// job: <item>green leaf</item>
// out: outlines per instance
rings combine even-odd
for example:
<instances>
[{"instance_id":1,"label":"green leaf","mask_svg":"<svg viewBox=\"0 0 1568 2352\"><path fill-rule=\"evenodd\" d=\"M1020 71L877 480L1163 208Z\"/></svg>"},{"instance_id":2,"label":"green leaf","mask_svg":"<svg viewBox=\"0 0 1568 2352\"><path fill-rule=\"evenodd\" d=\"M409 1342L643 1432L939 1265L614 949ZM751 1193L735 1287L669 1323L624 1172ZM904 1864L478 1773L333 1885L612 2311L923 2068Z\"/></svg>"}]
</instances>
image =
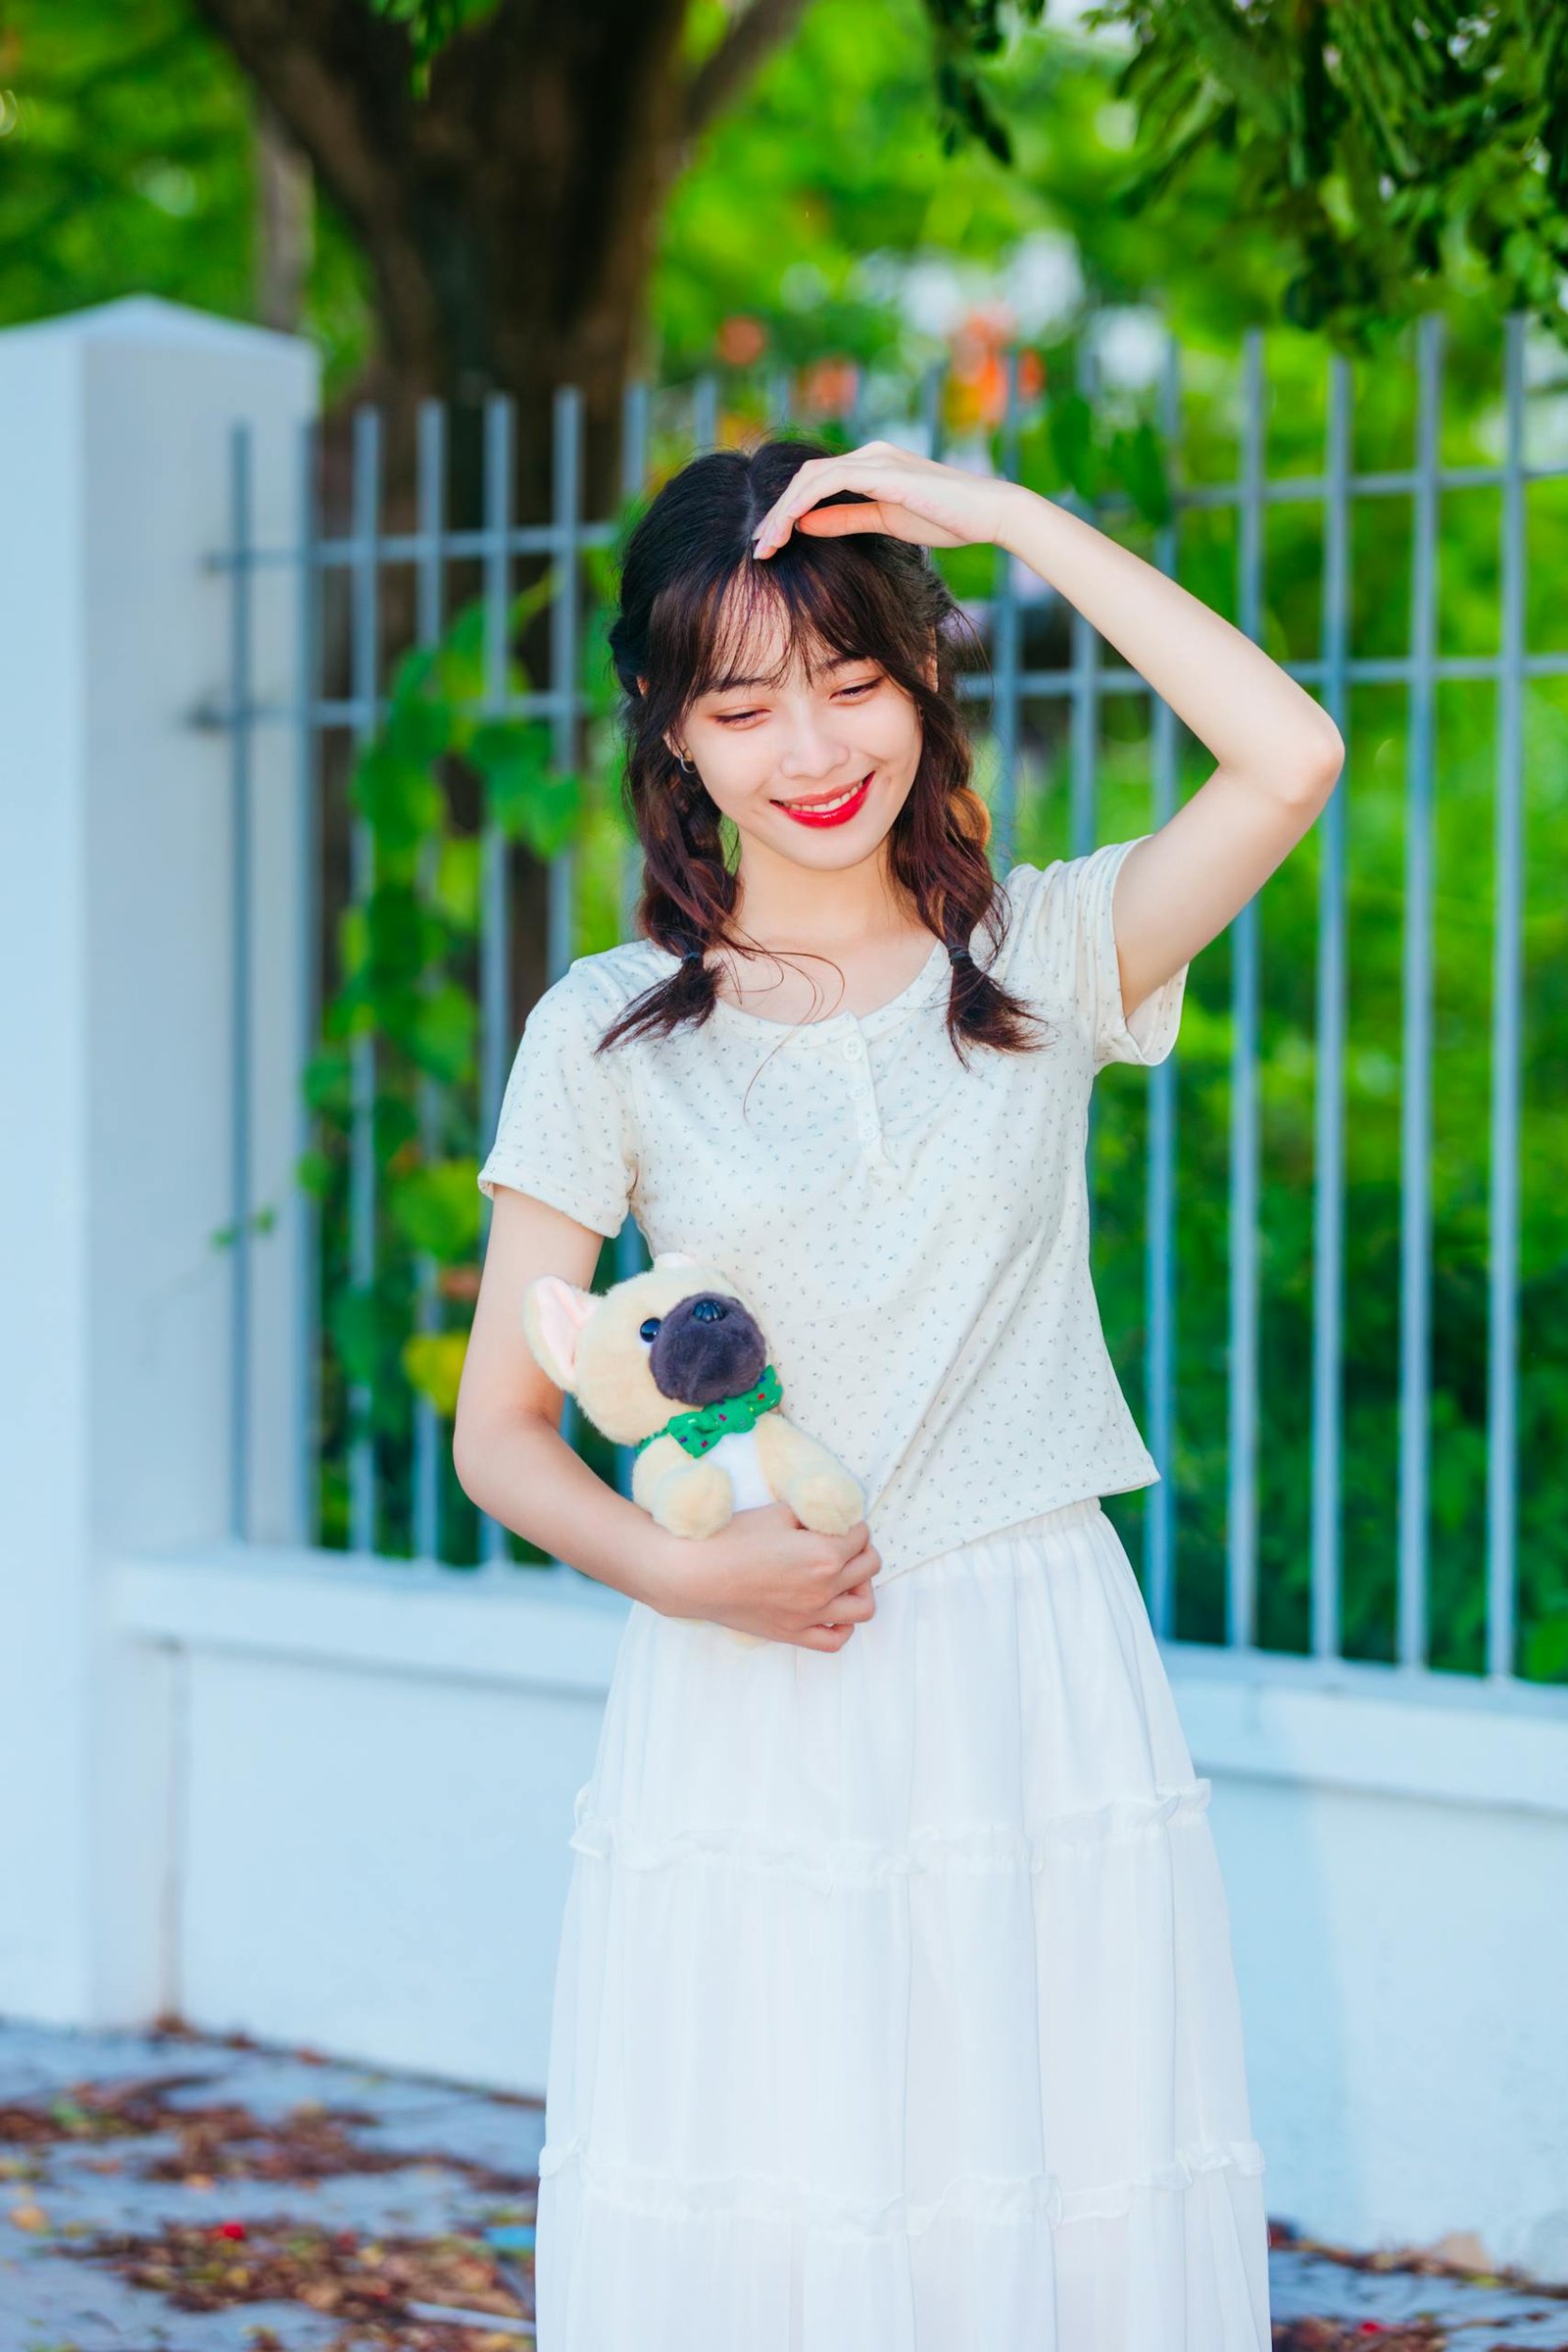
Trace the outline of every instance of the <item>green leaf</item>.
<instances>
[{"instance_id":1,"label":"green leaf","mask_svg":"<svg viewBox=\"0 0 1568 2352\"><path fill-rule=\"evenodd\" d=\"M478 1011L469 994L455 982L449 981L417 995L407 1040L408 1050L419 1068L433 1076L455 1084L472 1075L478 1031Z\"/></svg>"},{"instance_id":2,"label":"green leaf","mask_svg":"<svg viewBox=\"0 0 1568 2352\"><path fill-rule=\"evenodd\" d=\"M360 904L350 904L341 911L336 928L336 939L339 968L345 981L352 979L365 963L368 953L368 930L365 909Z\"/></svg>"},{"instance_id":3,"label":"green leaf","mask_svg":"<svg viewBox=\"0 0 1568 2352\"><path fill-rule=\"evenodd\" d=\"M1103 488L1103 474L1100 452L1096 449L1092 414L1087 400L1078 392L1069 390L1056 394L1048 404L1047 414L1053 448L1062 479L1083 499L1098 499Z\"/></svg>"},{"instance_id":4,"label":"green leaf","mask_svg":"<svg viewBox=\"0 0 1568 2352\"><path fill-rule=\"evenodd\" d=\"M1558 1682L1568 1681L1568 1610L1546 1615L1529 1629L1522 1646L1522 1673L1532 1681Z\"/></svg>"},{"instance_id":5,"label":"green leaf","mask_svg":"<svg viewBox=\"0 0 1568 2352\"><path fill-rule=\"evenodd\" d=\"M318 1112L339 1121L347 1121L352 1109L352 1070L350 1054L344 1047L335 1044L320 1049L307 1062L304 1074L304 1091L308 1104Z\"/></svg>"},{"instance_id":6,"label":"green leaf","mask_svg":"<svg viewBox=\"0 0 1568 2352\"><path fill-rule=\"evenodd\" d=\"M427 764L408 756L396 738L385 734L363 752L350 787L351 803L364 816L379 843L392 848L416 846L439 828L443 809L443 796Z\"/></svg>"},{"instance_id":7,"label":"green leaf","mask_svg":"<svg viewBox=\"0 0 1568 2352\"><path fill-rule=\"evenodd\" d=\"M1110 473L1131 498L1144 520L1156 527L1165 525L1171 516L1172 503L1157 437L1147 420L1141 420L1131 431L1120 427L1112 434L1106 455Z\"/></svg>"},{"instance_id":8,"label":"green leaf","mask_svg":"<svg viewBox=\"0 0 1568 2352\"><path fill-rule=\"evenodd\" d=\"M382 1093L376 1097L373 1117L373 1147L377 1167L383 1167L408 1145L417 1138L419 1127L417 1111L413 1103L392 1093Z\"/></svg>"},{"instance_id":9,"label":"green leaf","mask_svg":"<svg viewBox=\"0 0 1568 2352\"><path fill-rule=\"evenodd\" d=\"M521 840L540 858L550 858L569 844L577 828L582 807L582 788L576 773L558 770L551 764L549 728L541 721L494 722L476 729L467 754L485 783L487 813L508 837Z\"/></svg>"},{"instance_id":10,"label":"green leaf","mask_svg":"<svg viewBox=\"0 0 1568 2352\"><path fill-rule=\"evenodd\" d=\"M387 1204L394 1223L415 1249L446 1264L468 1259L478 1251L483 1199L477 1188L477 1159L457 1158L425 1167L392 1185Z\"/></svg>"},{"instance_id":11,"label":"green leaf","mask_svg":"<svg viewBox=\"0 0 1568 2352\"><path fill-rule=\"evenodd\" d=\"M442 1419L454 1420L468 1338L465 1332L415 1334L405 1343L400 1361L411 1386L430 1402Z\"/></svg>"},{"instance_id":12,"label":"green leaf","mask_svg":"<svg viewBox=\"0 0 1568 2352\"><path fill-rule=\"evenodd\" d=\"M402 1322L393 1303L373 1288L356 1286L343 1288L327 1300L326 1325L349 1383L371 1388L385 1372L390 1357L393 1361L403 1337Z\"/></svg>"},{"instance_id":13,"label":"green leaf","mask_svg":"<svg viewBox=\"0 0 1568 2352\"><path fill-rule=\"evenodd\" d=\"M483 695L485 682L485 608L482 600L475 600L462 610L452 622L436 658L435 670L443 694L452 708L477 703Z\"/></svg>"},{"instance_id":14,"label":"green leaf","mask_svg":"<svg viewBox=\"0 0 1568 2352\"><path fill-rule=\"evenodd\" d=\"M477 836L448 837L441 844L430 885L430 904L456 928L466 935L476 932L479 923L482 869L482 845Z\"/></svg>"},{"instance_id":15,"label":"green leaf","mask_svg":"<svg viewBox=\"0 0 1568 2352\"><path fill-rule=\"evenodd\" d=\"M319 1200L325 1200L330 1190L333 1173L333 1163L330 1155L318 1149L313 1147L299 1156L295 1166L296 1181L303 1190Z\"/></svg>"},{"instance_id":16,"label":"green leaf","mask_svg":"<svg viewBox=\"0 0 1568 2352\"><path fill-rule=\"evenodd\" d=\"M427 913L411 888L402 883L382 885L373 891L366 906L371 977L377 987L403 984L420 974L432 953L439 950L440 942Z\"/></svg>"}]
</instances>

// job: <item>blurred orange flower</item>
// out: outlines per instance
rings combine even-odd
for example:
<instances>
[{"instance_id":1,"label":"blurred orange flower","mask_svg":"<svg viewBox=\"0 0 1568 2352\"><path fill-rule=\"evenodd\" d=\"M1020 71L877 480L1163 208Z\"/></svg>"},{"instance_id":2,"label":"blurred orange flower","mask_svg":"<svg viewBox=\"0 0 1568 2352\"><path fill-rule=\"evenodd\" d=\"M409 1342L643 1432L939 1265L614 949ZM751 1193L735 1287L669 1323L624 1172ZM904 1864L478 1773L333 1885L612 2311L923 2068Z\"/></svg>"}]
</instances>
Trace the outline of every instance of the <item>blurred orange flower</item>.
<instances>
[{"instance_id":1,"label":"blurred orange flower","mask_svg":"<svg viewBox=\"0 0 1568 2352\"><path fill-rule=\"evenodd\" d=\"M755 363L766 348L766 333L760 321L748 315L735 315L724 319L717 332L716 345L719 358L728 365L743 367Z\"/></svg>"},{"instance_id":2,"label":"blurred orange flower","mask_svg":"<svg viewBox=\"0 0 1568 2352\"><path fill-rule=\"evenodd\" d=\"M948 410L948 423L959 431L994 426L1002 422L1005 405L1005 356L1011 337L1011 318L1004 311L980 310L965 318L952 337ZM1017 381L1020 401L1025 403L1037 397L1044 387L1047 372L1038 354L1025 348L1019 352Z\"/></svg>"},{"instance_id":3,"label":"blurred orange flower","mask_svg":"<svg viewBox=\"0 0 1568 2352\"><path fill-rule=\"evenodd\" d=\"M838 416L848 412L853 406L856 390L856 368L853 361L829 357L815 362L807 369L801 392L802 405L808 413L819 416Z\"/></svg>"}]
</instances>

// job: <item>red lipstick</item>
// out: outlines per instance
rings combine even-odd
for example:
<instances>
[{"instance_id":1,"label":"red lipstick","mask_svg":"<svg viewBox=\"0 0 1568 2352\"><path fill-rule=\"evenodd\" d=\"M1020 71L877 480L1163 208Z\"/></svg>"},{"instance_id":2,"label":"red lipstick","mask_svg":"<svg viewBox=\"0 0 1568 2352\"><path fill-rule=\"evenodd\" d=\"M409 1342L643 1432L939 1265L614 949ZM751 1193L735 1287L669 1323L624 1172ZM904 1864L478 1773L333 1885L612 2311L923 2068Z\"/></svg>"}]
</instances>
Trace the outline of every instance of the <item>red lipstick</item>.
<instances>
[{"instance_id":1,"label":"red lipstick","mask_svg":"<svg viewBox=\"0 0 1568 2352\"><path fill-rule=\"evenodd\" d=\"M825 808L805 804L791 805L782 801L774 803L798 823L818 828L840 825L854 817L863 806L872 778L868 774L858 785L850 790L848 797Z\"/></svg>"}]
</instances>

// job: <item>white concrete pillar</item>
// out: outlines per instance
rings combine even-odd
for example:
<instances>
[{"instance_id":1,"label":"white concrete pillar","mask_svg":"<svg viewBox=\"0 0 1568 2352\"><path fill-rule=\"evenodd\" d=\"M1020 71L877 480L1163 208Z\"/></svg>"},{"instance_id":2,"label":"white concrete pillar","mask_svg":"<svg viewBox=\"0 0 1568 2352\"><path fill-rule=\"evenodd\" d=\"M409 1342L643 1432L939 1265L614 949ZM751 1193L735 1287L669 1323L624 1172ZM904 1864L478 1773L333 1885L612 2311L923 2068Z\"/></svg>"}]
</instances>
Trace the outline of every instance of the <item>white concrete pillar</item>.
<instances>
[{"instance_id":1,"label":"white concrete pillar","mask_svg":"<svg viewBox=\"0 0 1568 2352\"><path fill-rule=\"evenodd\" d=\"M111 1551L211 1543L227 1525L231 1266L213 1239L231 1215L231 847L227 743L194 714L225 694L229 586L206 562L227 539L231 426L254 427L256 537L273 547L296 540L300 427L317 404L317 361L303 343L140 298L0 336L0 2012L93 2023L142 2019L179 1996L170 1975L172 1757L180 1734L173 1653L135 1648L104 1627L102 1563ZM300 1532L289 1426L296 1216L298 991L304 967L295 839L299 764L290 728L260 728L254 756L252 1198L282 1212L254 1250L256 1400L251 1532L271 1541ZM286 701L294 692L293 579L277 570L256 582L257 698Z\"/></svg>"}]
</instances>

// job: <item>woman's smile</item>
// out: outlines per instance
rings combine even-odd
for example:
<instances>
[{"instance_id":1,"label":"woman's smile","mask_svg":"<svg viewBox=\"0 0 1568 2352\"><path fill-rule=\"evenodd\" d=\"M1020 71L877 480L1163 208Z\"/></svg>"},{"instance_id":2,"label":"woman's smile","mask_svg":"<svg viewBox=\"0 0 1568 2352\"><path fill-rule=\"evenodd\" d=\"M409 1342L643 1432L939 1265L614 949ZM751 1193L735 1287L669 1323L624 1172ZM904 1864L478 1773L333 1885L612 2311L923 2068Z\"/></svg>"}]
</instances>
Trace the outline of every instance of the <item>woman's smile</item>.
<instances>
[{"instance_id":1,"label":"woman's smile","mask_svg":"<svg viewBox=\"0 0 1568 2352\"><path fill-rule=\"evenodd\" d=\"M841 789L837 794L809 799L778 800L774 803L799 823L820 827L846 822L856 814L864 804L872 779L872 770L864 776L858 784Z\"/></svg>"}]
</instances>

